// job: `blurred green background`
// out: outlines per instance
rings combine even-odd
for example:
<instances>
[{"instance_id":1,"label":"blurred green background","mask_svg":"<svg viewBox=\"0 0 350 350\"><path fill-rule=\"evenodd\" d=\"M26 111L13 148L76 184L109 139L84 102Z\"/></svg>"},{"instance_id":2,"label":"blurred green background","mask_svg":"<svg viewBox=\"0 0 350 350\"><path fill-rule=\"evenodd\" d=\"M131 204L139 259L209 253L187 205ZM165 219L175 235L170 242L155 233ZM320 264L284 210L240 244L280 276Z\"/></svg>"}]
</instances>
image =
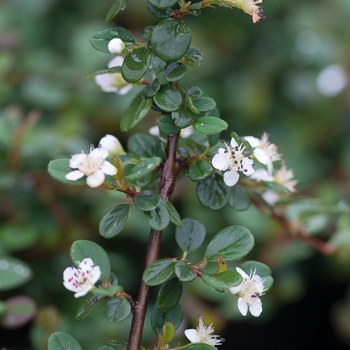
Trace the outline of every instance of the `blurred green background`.
<instances>
[{"instance_id":1,"label":"blurred green background","mask_svg":"<svg viewBox=\"0 0 350 350\"><path fill-rule=\"evenodd\" d=\"M270 345L286 349L292 348L292 342L275 335L276 319L285 315L291 322L285 327L296 336L309 333L317 349L318 340L336 350L350 343L350 296L348 288L350 273L350 218L346 209L350 194L350 89L348 84L350 68L350 2L345 0L299 0L291 1L265 0L263 6L267 19L255 24L242 11L223 8L205 9L199 17L184 17L192 31L193 43L204 52L203 66L190 69L184 83L200 86L206 96L214 97L223 119L229 122L230 130L222 136L229 139L229 131L260 137L264 131L270 133L270 140L277 144L299 181L297 198L311 199L302 203L320 211L305 223L306 230L324 240L331 239L339 248L335 257L324 257L302 242L291 239L283 233L281 227L253 208L241 213L225 208L216 212L201 207L195 195L195 185L184 179L179 182L173 198L181 216L200 220L205 224L209 238L226 225L241 224L250 229L256 240L256 247L248 258L260 260L272 267L276 286L263 298L264 312L259 319L245 319L238 314L235 296L211 292L198 281L189 284L183 300L186 321L195 323L198 312L215 325L215 332L228 340L220 349L230 349L238 344L241 349L257 348L245 337L252 329L262 342L266 336ZM56 330L64 330L75 336L85 349L95 349L114 338L125 338L130 320L117 324L106 323L96 309L83 323L74 322L74 315L80 304L62 285L62 271L71 264L69 253L71 243L78 239L93 239L107 250L120 283L134 296L141 276L148 233L147 220L133 209L125 230L117 239L106 241L97 234L99 221L108 210L124 200L124 196L98 189L63 185L51 179L46 170L50 160L85 151L107 133L117 136L126 148L128 135L119 132L120 117L139 88L135 88L125 96L102 92L88 73L104 68L110 56L94 50L88 40L94 32L116 26L127 28L141 42L143 27L159 23L147 11L146 2L130 0L127 7L109 24L103 22L112 0L1 0L0 8L0 256L10 256L28 264L32 274L26 283L11 289L0 290L0 301L21 295L29 296L36 303L36 317L21 327L2 319L0 326L0 346L15 349L45 349L47 337ZM165 232L161 256L174 256L173 227ZM132 132L145 132L155 124L158 116L154 112ZM319 332L313 334L302 322L306 314L314 316L310 321ZM300 201L288 208L290 217L297 215ZM152 332L146 327L145 342L155 340Z\"/></svg>"}]
</instances>

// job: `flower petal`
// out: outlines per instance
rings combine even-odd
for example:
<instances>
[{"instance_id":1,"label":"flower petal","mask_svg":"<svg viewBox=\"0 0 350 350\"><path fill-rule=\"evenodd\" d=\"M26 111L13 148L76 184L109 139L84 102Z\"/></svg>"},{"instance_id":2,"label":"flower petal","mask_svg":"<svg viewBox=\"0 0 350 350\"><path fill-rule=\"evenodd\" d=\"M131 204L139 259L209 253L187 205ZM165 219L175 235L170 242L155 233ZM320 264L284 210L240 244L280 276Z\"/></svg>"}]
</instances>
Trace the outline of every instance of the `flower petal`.
<instances>
[{"instance_id":1,"label":"flower petal","mask_svg":"<svg viewBox=\"0 0 350 350\"><path fill-rule=\"evenodd\" d=\"M241 275L243 279L250 279L249 275L246 274L241 268L237 267L236 266L236 271Z\"/></svg>"},{"instance_id":2,"label":"flower petal","mask_svg":"<svg viewBox=\"0 0 350 350\"><path fill-rule=\"evenodd\" d=\"M102 170L104 174L109 175L115 175L117 172L117 168L109 162L108 161L104 161L101 166L101 170Z\"/></svg>"},{"instance_id":3,"label":"flower petal","mask_svg":"<svg viewBox=\"0 0 350 350\"><path fill-rule=\"evenodd\" d=\"M254 155L259 162L265 165L272 163L271 159L267 152L264 150L260 148L256 148L253 153L254 153Z\"/></svg>"},{"instance_id":4,"label":"flower petal","mask_svg":"<svg viewBox=\"0 0 350 350\"><path fill-rule=\"evenodd\" d=\"M76 298L78 298L87 294L93 287L93 285L89 286L89 287L75 293L74 296Z\"/></svg>"},{"instance_id":5,"label":"flower petal","mask_svg":"<svg viewBox=\"0 0 350 350\"><path fill-rule=\"evenodd\" d=\"M75 181L83 177L84 175L84 173L79 170L75 170L75 171L70 172L65 175L65 178L70 181Z\"/></svg>"},{"instance_id":6,"label":"flower petal","mask_svg":"<svg viewBox=\"0 0 350 350\"><path fill-rule=\"evenodd\" d=\"M213 157L212 162L213 167L219 170L220 170L224 171L228 169L229 165L229 154L225 149L221 148L219 148L218 153Z\"/></svg>"},{"instance_id":7,"label":"flower petal","mask_svg":"<svg viewBox=\"0 0 350 350\"><path fill-rule=\"evenodd\" d=\"M261 298L254 298L254 299L250 306L249 305L249 310L251 314L255 317L257 317L261 314L262 310L262 303L260 299Z\"/></svg>"},{"instance_id":8,"label":"flower petal","mask_svg":"<svg viewBox=\"0 0 350 350\"><path fill-rule=\"evenodd\" d=\"M242 315L245 316L247 315L248 308L248 304L247 303L244 299L240 297L238 300L238 308Z\"/></svg>"},{"instance_id":9,"label":"flower petal","mask_svg":"<svg viewBox=\"0 0 350 350\"><path fill-rule=\"evenodd\" d=\"M200 342L200 338L198 333L196 329L187 329L189 330L185 330L184 333L185 335L191 343L196 343Z\"/></svg>"},{"instance_id":10,"label":"flower petal","mask_svg":"<svg viewBox=\"0 0 350 350\"><path fill-rule=\"evenodd\" d=\"M103 183L105 179L105 175L103 171L101 170L97 170L96 172L88 176L86 181L88 186L92 188L94 188L98 187L103 184Z\"/></svg>"},{"instance_id":11,"label":"flower petal","mask_svg":"<svg viewBox=\"0 0 350 350\"><path fill-rule=\"evenodd\" d=\"M86 160L87 156L88 155L84 153L80 153L72 156L69 162L69 167L75 169L73 168L78 168L80 164L84 162Z\"/></svg>"},{"instance_id":12,"label":"flower petal","mask_svg":"<svg viewBox=\"0 0 350 350\"><path fill-rule=\"evenodd\" d=\"M89 274L89 279L92 284L94 284L100 279L102 272L101 274L101 270L99 266L94 266L90 273Z\"/></svg>"},{"instance_id":13,"label":"flower petal","mask_svg":"<svg viewBox=\"0 0 350 350\"><path fill-rule=\"evenodd\" d=\"M238 181L239 179L239 174L235 171L226 171L224 174L223 178L226 185L230 187L234 186Z\"/></svg>"},{"instance_id":14,"label":"flower petal","mask_svg":"<svg viewBox=\"0 0 350 350\"><path fill-rule=\"evenodd\" d=\"M260 146L261 142L261 140L255 137L249 136L244 137L244 138L247 142L248 140L248 142L251 146L252 147L254 148Z\"/></svg>"},{"instance_id":15,"label":"flower petal","mask_svg":"<svg viewBox=\"0 0 350 350\"><path fill-rule=\"evenodd\" d=\"M240 292L242 288L243 284L242 283L237 286L230 287L229 290L232 294L236 294Z\"/></svg>"}]
</instances>

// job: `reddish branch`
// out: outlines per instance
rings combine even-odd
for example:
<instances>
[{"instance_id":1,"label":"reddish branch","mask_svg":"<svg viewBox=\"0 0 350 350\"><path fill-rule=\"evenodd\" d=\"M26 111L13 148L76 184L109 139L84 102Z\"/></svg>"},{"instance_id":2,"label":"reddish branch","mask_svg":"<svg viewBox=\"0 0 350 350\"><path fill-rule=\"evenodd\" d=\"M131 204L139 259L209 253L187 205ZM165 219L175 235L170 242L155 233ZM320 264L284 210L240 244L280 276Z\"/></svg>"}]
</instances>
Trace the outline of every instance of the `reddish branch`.
<instances>
[{"instance_id":1,"label":"reddish branch","mask_svg":"<svg viewBox=\"0 0 350 350\"><path fill-rule=\"evenodd\" d=\"M176 178L180 170L180 166L176 158L176 151L179 134L168 137L167 151L167 155L160 181L159 195L162 199L169 200L173 192L175 184ZM147 308L150 294L150 287L146 285L142 280L141 282L136 305L132 308L133 316L128 345L128 350L140 350L142 334ZM146 257L145 268L157 260L160 248L162 236L162 231L151 230L149 240Z\"/></svg>"}]
</instances>

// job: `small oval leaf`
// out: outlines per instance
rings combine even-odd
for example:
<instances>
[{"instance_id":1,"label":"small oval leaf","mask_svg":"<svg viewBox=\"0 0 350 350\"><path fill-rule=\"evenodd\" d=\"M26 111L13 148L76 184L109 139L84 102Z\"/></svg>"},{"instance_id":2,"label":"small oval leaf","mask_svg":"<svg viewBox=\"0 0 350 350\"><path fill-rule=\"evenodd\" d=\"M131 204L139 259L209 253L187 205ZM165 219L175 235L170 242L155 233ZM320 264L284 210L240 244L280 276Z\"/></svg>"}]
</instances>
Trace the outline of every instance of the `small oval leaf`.
<instances>
[{"instance_id":1,"label":"small oval leaf","mask_svg":"<svg viewBox=\"0 0 350 350\"><path fill-rule=\"evenodd\" d=\"M124 298L109 298L103 308L103 315L105 319L109 322L117 323L122 321L128 317L131 312L131 306L128 300Z\"/></svg>"},{"instance_id":2,"label":"small oval leaf","mask_svg":"<svg viewBox=\"0 0 350 350\"><path fill-rule=\"evenodd\" d=\"M168 280L172 275L174 271L175 262L172 260L166 259L162 259L153 263L147 267L143 274L142 278L145 283L150 286L154 286L162 283Z\"/></svg>"},{"instance_id":3,"label":"small oval leaf","mask_svg":"<svg viewBox=\"0 0 350 350\"><path fill-rule=\"evenodd\" d=\"M206 116L196 119L193 125L194 129L199 132L206 135L211 135L219 133L227 129L228 125L226 121L223 120L216 117L209 116Z\"/></svg>"},{"instance_id":4,"label":"small oval leaf","mask_svg":"<svg viewBox=\"0 0 350 350\"><path fill-rule=\"evenodd\" d=\"M182 224L180 227L176 227L175 234L175 238L181 250L187 253L195 250L200 247L206 235L206 231L204 225L200 222L196 220L188 218L182 219Z\"/></svg>"},{"instance_id":5,"label":"small oval leaf","mask_svg":"<svg viewBox=\"0 0 350 350\"><path fill-rule=\"evenodd\" d=\"M182 99L180 92L175 88L168 84L166 84L161 86L161 87L153 99L158 108L166 112L171 112L177 110L181 103Z\"/></svg>"},{"instance_id":6,"label":"small oval leaf","mask_svg":"<svg viewBox=\"0 0 350 350\"><path fill-rule=\"evenodd\" d=\"M159 293L157 301L158 307L163 311L168 312L174 308L178 303L181 298L183 289L183 286L181 282L177 279L173 278L165 283L162 287Z\"/></svg>"},{"instance_id":7,"label":"small oval leaf","mask_svg":"<svg viewBox=\"0 0 350 350\"><path fill-rule=\"evenodd\" d=\"M115 236L121 232L124 228L126 221L128 217L130 205L126 204L122 204L115 207L108 211L102 219L99 225L99 233L105 238L109 239Z\"/></svg>"},{"instance_id":8,"label":"small oval leaf","mask_svg":"<svg viewBox=\"0 0 350 350\"><path fill-rule=\"evenodd\" d=\"M78 341L75 338L68 334L63 332L56 332L49 337L48 342L48 350L82 350L82 348Z\"/></svg>"},{"instance_id":9,"label":"small oval leaf","mask_svg":"<svg viewBox=\"0 0 350 350\"><path fill-rule=\"evenodd\" d=\"M86 184L86 180L84 177L75 181L66 180L65 175L70 172L74 170L73 169L69 167L69 159L57 159L49 162L48 167L48 171L49 173L54 179L66 184L75 185L82 185Z\"/></svg>"}]
</instances>

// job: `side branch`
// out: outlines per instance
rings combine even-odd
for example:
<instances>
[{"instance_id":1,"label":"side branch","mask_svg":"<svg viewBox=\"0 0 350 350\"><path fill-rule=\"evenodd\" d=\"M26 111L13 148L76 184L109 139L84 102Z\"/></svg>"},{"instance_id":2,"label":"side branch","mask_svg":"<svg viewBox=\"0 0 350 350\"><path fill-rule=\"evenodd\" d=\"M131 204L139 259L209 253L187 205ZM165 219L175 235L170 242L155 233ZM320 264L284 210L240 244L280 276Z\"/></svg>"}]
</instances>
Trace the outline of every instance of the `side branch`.
<instances>
[{"instance_id":1,"label":"side branch","mask_svg":"<svg viewBox=\"0 0 350 350\"><path fill-rule=\"evenodd\" d=\"M179 134L168 136L167 155L160 181L159 194L162 199L169 200L173 192L177 175L178 175L180 168L176 159L176 151ZM141 345L141 341L144 323L149 299L150 293L150 287L141 281L137 302L133 310L133 316L131 328L129 336L128 346L128 350L139 350ZM157 260L160 248L162 236L162 231L151 230L149 240L145 264L145 268Z\"/></svg>"}]
</instances>

